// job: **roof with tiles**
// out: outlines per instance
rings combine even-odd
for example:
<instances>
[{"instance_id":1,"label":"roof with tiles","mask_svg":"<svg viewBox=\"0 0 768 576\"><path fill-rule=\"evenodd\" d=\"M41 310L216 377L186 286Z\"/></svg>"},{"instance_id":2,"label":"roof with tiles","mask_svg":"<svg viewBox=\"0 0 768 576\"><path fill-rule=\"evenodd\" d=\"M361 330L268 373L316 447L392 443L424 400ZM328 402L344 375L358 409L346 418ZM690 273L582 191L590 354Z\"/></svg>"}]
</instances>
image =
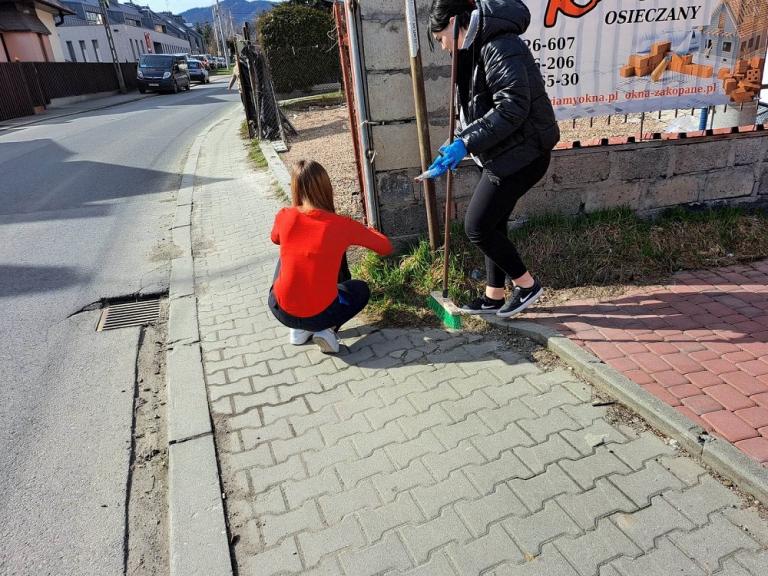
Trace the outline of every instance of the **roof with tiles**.
<instances>
[{"instance_id":1,"label":"roof with tiles","mask_svg":"<svg viewBox=\"0 0 768 576\"><path fill-rule=\"evenodd\" d=\"M768 21L768 2L765 0L722 0L728 7L733 17L738 30L738 34L740 38L747 38L766 28Z\"/></svg>"}]
</instances>

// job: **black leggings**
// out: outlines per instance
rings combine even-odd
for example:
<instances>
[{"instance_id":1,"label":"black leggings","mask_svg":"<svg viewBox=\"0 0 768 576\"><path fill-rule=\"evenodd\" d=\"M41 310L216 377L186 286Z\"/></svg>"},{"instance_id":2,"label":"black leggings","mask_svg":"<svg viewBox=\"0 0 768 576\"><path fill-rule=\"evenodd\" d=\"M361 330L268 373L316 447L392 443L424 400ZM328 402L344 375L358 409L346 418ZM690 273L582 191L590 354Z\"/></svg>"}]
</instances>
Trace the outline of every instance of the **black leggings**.
<instances>
[{"instance_id":1,"label":"black leggings","mask_svg":"<svg viewBox=\"0 0 768 576\"><path fill-rule=\"evenodd\" d=\"M366 306L370 297L370 289L364 281L351 279L346 257L344 254L339 272L338 289L338 296L326 309L315 316L304 318L293 316L281 309L278 304L271 288L269 292L268 305L276 319L282 324L290 328L318 332L330 328L338 330ZM279 260L274 274L276 279L280 268Z\"/></svg>"},{"instance_id":2,"label":"black leggings","mask_svg":"<svg viewBox=\"0 0 768 576\"><path fill-rule=\"evenodd\" d=\"M506 276L512 279L521 277L527 270L518 253L508 236L507 224L510 216L518 200L546 174L550 163L551 155L541 157L517 172L493 183L489 177L488 173L484 171L471 199L465 218L465 232L469 240L481 250L485 256L488 287L504 288Z\"/></svg>"}]
</instances>

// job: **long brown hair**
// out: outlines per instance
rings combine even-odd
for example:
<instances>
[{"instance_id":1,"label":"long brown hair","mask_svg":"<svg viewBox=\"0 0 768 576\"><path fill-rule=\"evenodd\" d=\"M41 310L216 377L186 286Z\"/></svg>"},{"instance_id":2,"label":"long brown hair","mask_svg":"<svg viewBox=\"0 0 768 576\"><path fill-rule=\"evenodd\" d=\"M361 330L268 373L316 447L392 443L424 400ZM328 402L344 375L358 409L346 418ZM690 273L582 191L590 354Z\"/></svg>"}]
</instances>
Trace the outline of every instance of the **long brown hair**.
<instances>
[{"instance_id":1,"label":"long brown hair","mask_svg":"<svg viewBox=\"0 0 768 576\"><path fill-rule=\"evenodd\" d=\"M316 208L331 212L335 212L333 197L333 189L328 174L321 164L312 160L299 160L292 167L291 181L292 203L294 207L301 206L307 202Z\"/></svg>"}]
</instances>

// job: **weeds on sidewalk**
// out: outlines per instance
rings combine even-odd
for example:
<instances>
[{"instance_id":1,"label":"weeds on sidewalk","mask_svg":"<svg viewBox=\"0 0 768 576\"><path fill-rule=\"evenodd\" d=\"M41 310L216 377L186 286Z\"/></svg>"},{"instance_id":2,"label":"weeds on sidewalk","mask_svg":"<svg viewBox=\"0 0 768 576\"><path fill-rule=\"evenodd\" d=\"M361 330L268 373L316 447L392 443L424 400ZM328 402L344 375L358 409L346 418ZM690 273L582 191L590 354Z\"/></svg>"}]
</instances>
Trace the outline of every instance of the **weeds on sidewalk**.
<instances>
[{"instance_id":1,"label":"weeds on sidewalk","mask_svg":"<svg viewBox=\"0 0 768 576\"><path fill-rule=\"evenodd\" d=\"M371 302L367 310L369 316L388 325L438 325L434 315L426 306L428 293L442 285L442 273L443 251L432 254L428 242L422 241L403 256L392 258L383 258L372 252L366 252L353 267L353 276L367 281L371 289ZM455 224L453 228L453 241L451 247L449 275L450 296L455 300L463 300L469 295L466 279L466 270L471 270L474 255L461 227Z\"/></svg>"},{"instance_id":2,"label":"weeds on sidewalk","mask_svg":"<svg viewBox=\"0 0 768 576\"><path fill-rule=\"evenodd\" d=\"M697 211L674 208L654 220L642 219L627 207L574 217L551 215L532 219L511 232L510 236L529 267L549 289L547 299L549 303L575 298L620 294L626 285L664 284L675 271L725 266L768 258L768 213L732 208ZM393 325L432 322L425 305L428 292L440 287L442 280L442 251L432 255L426 242L422 242L401 256L387 259L368 253L355 266L355 275L370 284L372 295L369 311L374 320ZM482 255L469 244L459 224L454 226L450 263L450 295L454 300L463 301L482 290L484 278Z\"/></svg>"},{"instance_id":3,"label":"weeds on sidewalk","mask_svg":"<svg viewBox=\"0 0 768 576\"><path fill-rule=\"evenodd\" d=\"M267 161L262 152L260 146L259 138L249 139L249 134L247 122L244 120L241 124L239 131L240 137L248 142L248 155L249 159L257 169L261 170L268 167Z\"/></svg>"},{"instance_id":4,"label":"weeds on sidewalk","mask_svg":"<svg viewBox=\"0 0 768 576\"><path fill-rule=\"evenodd\" d=\"M239 130L239 134L241 138L241 139L245 140L249 139L249 133L248 124L247 120L243 120L241 123Z\"/></svg>"},{"instance_id":5,"label":"weeds on sidewalk","mask_svg":"<svg viewBox=\"0 0 768 576\"><path fill-rule=\"evenodd\" d=\"M252 139L249 144L249 149L248 156L252 163L259 169L264 169L268 167L268 164L261 150L258 139Z\"/></svg>"}]
</instances>

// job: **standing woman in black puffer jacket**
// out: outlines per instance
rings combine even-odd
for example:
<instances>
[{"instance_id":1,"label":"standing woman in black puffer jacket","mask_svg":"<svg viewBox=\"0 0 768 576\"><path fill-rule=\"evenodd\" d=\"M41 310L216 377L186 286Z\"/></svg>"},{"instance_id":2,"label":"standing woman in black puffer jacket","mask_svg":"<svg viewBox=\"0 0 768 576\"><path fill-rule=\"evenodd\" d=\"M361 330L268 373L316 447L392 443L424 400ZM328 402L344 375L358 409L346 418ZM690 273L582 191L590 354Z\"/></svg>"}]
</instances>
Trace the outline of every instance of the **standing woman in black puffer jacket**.
<instances>
[{"instance_id":1,"label":"standing woman in black puffer jacket","mask_svg":"<svg viewBox=\"0 0 768 576\"><path fill-rule=\"evenodd\" d=\"M486 256L487 286L484 295L461 307L466 313L494 313L507 318L521 312L541 296L543 289L538 280L530 274L508 236L507 223L517 201L545 175L550 164L551 152L559 139L559 127L539 69L529 49L519 36L525 32L530 22L530 12L520 0L433 0L430 10L429 21L431 34L444 50L452 52L454 19L459 21L457 86L461 126L454 143L441 149L441 154L430 168L439 174L456 167L468 153L482 168L482 176L474 192L465 217L465 231L468 237ZM515 284L510 299L504 303L506 276Z\"/></svg>"}]
</instances>

